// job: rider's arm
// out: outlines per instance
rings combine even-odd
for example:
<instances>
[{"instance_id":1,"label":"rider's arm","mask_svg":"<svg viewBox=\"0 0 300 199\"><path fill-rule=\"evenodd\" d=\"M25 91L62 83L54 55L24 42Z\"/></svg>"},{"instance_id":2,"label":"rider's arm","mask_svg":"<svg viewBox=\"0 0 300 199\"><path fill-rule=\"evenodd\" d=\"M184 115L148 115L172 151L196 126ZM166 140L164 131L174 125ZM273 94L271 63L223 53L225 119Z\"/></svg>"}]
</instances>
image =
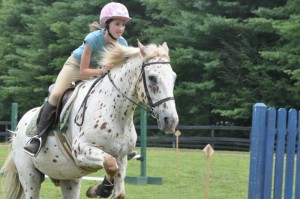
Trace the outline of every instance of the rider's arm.
<instances>
[{"instance_id":1,"label":"rider's arm","mask_svg":"<svg viewBox=\"0 0 300 199\"><path fill-rule=\"evenodd\" d=\"M100 68L102 69L96 68L90 68L89 66L92 53L92 52L89 48L87 44L84 45L84 50L81 58L80 69L80 76L89 77L97 76L107 74L109 70L105 67Z\"/></svg>"}]
</instances>

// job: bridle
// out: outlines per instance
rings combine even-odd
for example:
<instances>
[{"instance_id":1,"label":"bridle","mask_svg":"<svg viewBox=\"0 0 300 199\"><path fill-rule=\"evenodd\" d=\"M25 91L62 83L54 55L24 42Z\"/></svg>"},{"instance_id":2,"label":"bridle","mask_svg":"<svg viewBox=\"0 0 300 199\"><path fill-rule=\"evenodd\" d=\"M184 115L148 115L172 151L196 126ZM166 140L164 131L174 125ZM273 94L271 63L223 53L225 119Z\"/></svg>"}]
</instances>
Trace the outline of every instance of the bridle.
<instances>
[{"instance_id":1,"label":"bridle","mask_svg":"<svg viewBox=\"0 0 300 199\"><path fill-rule=\"evenodd\" d=\"M157 116L154 112L154 108L165 102L170 100L174 100L174 97L166 97L154 103L151 97L147 87L147 82L145 74L145 68L148 66L158 64L170 64L170 62L150 62L148 63L143 63L141 67L141 72L139 76L139 79L141 75L142 77L143 83L145 92L149 105L142 105L134 101L125 95L115 84L111 77L110 73L109 72L108 77L111 82L116 89L127 99L136 105L150 113L151 113L152 117L156 118L157 120Z\"/></svg>"},{"instance_id":2,"label":"bridle","mask_svg":"<svg viewBox=\"0 0 300 199\"><path fill-rule=\"evenodd\" d=\"M154 109L157 105L158 106L163 103L170 100L174 100L174 97L167 97L160 100L154 103L153 102L148 90L147 86L147 82L145 74L145 67L152 65L159 64L170 64L170 62L151 62L147 63L143 63L141 67L141 71L138 80L142 75L142 77L144 88L149 105L142 105L134 101L124 94L115 84L112 78L110 73L108 73L108 77L110 81L119 93L121 93L123 96L134 104L138 106L151 114L152 117L157 119L157 114L155 114ZM95 82L92 85L86 95L74 119L74 122L80 127L83 123L87 106L86 106L88 98L90 95L90 93L97 83L107 75L104 75L97 78ZM79 113L81 109L83 110L81 123L80 121L79 123L76 118L79 116Z\"/></svg>"}]
</instances>

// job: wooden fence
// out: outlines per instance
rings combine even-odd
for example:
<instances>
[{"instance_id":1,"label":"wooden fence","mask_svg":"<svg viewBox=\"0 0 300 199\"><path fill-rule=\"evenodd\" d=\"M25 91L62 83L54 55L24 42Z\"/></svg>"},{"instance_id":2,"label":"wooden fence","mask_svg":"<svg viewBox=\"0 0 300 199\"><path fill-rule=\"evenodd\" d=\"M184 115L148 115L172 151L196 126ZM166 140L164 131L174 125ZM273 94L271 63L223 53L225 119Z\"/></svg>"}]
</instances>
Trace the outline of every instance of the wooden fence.
<instances>
[{"instance_id":1,"label":"wooden fence","mask_svg":"<svg viewBox=\"0 0 300 199\"><path fill-rule=\"evenodd\" d=\"M2 141L3 143L3 141L7 142L8 141L10 136L11 136L10 132L6 131L9 129L11 129L11 121L0 121L0 142Z\"/></svg>"},{"instance_id":2,"label":"wooden fence","mask_svg":"<svg viewBox=\"0 0 300 199\"><path fill-rule=\"evenodd\" d=\"M207 125L208 126L198 125L194 126L190 125L179 125L177 129L181 131L182 134L179 138L179 147L182 148L198 149L202 149L208 144L212 145L215 149L220 150L230 150L245 151L249 151L250 141L249 137L251 128L249 127L229 126ZM176 139L174 135L167 135L161 132L159 136L147 136L147 147L158 147L171 148L175 147ZM8 141L10 133L5 130L10 128L11 121L0 121L0 142ZM159 131L156 125L148 125L147 128L148 131L157 132ZM136 125L137 132L141 131L140 130L140 125ZM140 146L140 140L138 137L137 146ZM192 136L190 132L194 132ZM234 132L235 136L231 134ZM235 137L237 133L239 136Z\"/></svg>"},{"instance_id":3,"label":"wooden fence","mask_svg":"<svg viewBox=\"0 0 300 199\"><path fill-rule=\"evenodd\" d=\"M179 139L179 148L202 149L208 144L212 145L214 149L221 150L230 150L245 151L249 151L250 143L250 135L251 127L231 126L227 126L209 125L205 126L201 125L192 126L184 125L180 125L176 128L182 133ZM176 141L176 137L171 135L165 135L162 131L160 136L147 136L147 147L157 147L174 148ZM148 125L147 127L148 131L159 131L156 125ZM193 136L189 135L193 130ZM140 127L136 126L137 132ZM139 140L138 138L137 146L139 146ZM238 133L238 137L236 136Z\"/></svg>"}]
</instances>

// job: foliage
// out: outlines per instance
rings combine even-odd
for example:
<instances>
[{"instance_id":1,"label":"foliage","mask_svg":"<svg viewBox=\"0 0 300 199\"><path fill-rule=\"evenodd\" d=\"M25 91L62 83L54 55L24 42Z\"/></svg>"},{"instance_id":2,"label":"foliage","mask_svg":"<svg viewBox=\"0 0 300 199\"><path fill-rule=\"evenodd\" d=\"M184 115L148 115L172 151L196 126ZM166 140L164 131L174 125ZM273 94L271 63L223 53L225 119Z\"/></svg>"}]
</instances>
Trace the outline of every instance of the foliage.
<instances>
[{"instance_id":1,"label":"foliage","mask_svg":"<svg viewBox=\"0 0 300 199\"><path fill-rule=\"evenodd\" d=\"M170 51L172 65L178 77L175 89L175 96L181 124L200 125L250 125L252 105L258 102L263 102L270 106L287 108L292 107L299 108L300 86L299 51L300 8L298 0L257 1L243 0L192 0L188 1L180 0L167 1L153 0L138 0L128 1L122 0L129 10L133 20L128 24L125 35L130 45L135 46L137 38L143 43L160 43L167 41ZM47 94L47 87L52 83L67 57L77 47L88 32L88 24L97 20L101 7L109 1L84 1L80 0L70 1L5 0L0 3L0 24L1 28L0 41L0 119L9 118L10 106L11 102L18 102L20 106L20 114L33 107L41 104ZM155 123L153 119L148 123Z\"/></svg>"},{"instance_id":2,"label":"foliage","mask_svg":"<svg viewBox=\"0 0 300 199\"><path fill-rule=\"evenodd\" d=\"M182 124L209 124L232 125L251 125L251 106L257 102L264 102L271 106L298 107L297 97L292 95L295 91L295 86L298 81L299 71L289 71L290 67L286 65L288 61L299 61L298 57L297 45L288 34L289 32L295 39L300 37L297 29L295 12L299 11L295 1L274 1L270 2L258 1L184 1L178 0L169 4L164 1L150 0L148 7L156 20L167 21L167 23L148 28L144 33L151 32L152 40L167 40L172 49L172 63L178 75L176 91L177 106ZM286 62L281 64L269 58L282 57ZM294 52L293 56L288 52L283 52L288 49ZM290 63L296 70L298 63ZM161 10L157 16L157 9Z\"/></svg>"}]
</instances>

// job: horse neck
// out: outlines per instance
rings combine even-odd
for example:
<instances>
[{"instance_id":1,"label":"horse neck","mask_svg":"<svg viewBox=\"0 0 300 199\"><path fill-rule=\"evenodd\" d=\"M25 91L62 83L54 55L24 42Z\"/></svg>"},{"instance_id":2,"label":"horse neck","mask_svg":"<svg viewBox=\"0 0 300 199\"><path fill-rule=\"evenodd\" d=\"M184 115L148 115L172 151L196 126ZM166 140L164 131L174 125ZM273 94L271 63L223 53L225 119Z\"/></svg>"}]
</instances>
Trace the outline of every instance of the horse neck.
<instances>
[{"instance_id":1,"label":"horse neck","mask_svg":"<svg viewBox=\"0 0 300 199\"><path fill-rule=\"evenodd\" d=\"M116 91L114 92L120 92L127 96L129 98L135 101L139 100L138 99L137 95L136 88L141 71L142 59L138 57L134 58L131 58L119 68L119 70L112 71L111 75L114 82L119 91ZM126 100L127 103L134 104L128 100Z\"/></svg>"},{"instance_id":2,"label":"horse neck","mask_svg":"<svg viewBox=\"0 0 300 199\"><path fill-rule=\"evenodd\" d=\"M135 58L130 58L121 66L111 70L110 74L113 84L107 77L105 80L103 86L105 85L106 88L102 87L100 92L107 92L111 98L105 100L106 105L107 109L114 109L121 114L116 117L123 117L119 119L123 119L125 123L126 120L124 115L126 115L127 120L131 120L136 106L132 101L137 102L138 104L138 99L137 94L136 87L139 76L141 72L141 66L143 61L142 58L134 57Z\"/></svg>"},{"instance_id":3,"label":"horse neck","mask_svg":"<svg viewBox=\"0 0 300 199\"><path fill-rule=\"evenodd\" d=\"M135 59L130 58L126 63L121 66L117 66L110 71L109 75L114 83L110 81L108 75L97 83L92 89L92 85L96 82L92 81L87 82L81 87L83 88L79 93L75 101L71 115L71 121L76 120L79 124L84 119L84 126L94 126L94 120L98 121L114 123L115 128L124 129L124 126L133 125L133 116L136 106L132 101L139 103L136 89L136 85L140 74L140 68L143 62L141 58ZM76 126L75 130L69 129L76 135L78 130ZM86 105L82 106L84 101L86 101ZM87 100L84 99L88 96ZM72 122L70 123L73 128Z\"/></svg>"}]
</instances>

